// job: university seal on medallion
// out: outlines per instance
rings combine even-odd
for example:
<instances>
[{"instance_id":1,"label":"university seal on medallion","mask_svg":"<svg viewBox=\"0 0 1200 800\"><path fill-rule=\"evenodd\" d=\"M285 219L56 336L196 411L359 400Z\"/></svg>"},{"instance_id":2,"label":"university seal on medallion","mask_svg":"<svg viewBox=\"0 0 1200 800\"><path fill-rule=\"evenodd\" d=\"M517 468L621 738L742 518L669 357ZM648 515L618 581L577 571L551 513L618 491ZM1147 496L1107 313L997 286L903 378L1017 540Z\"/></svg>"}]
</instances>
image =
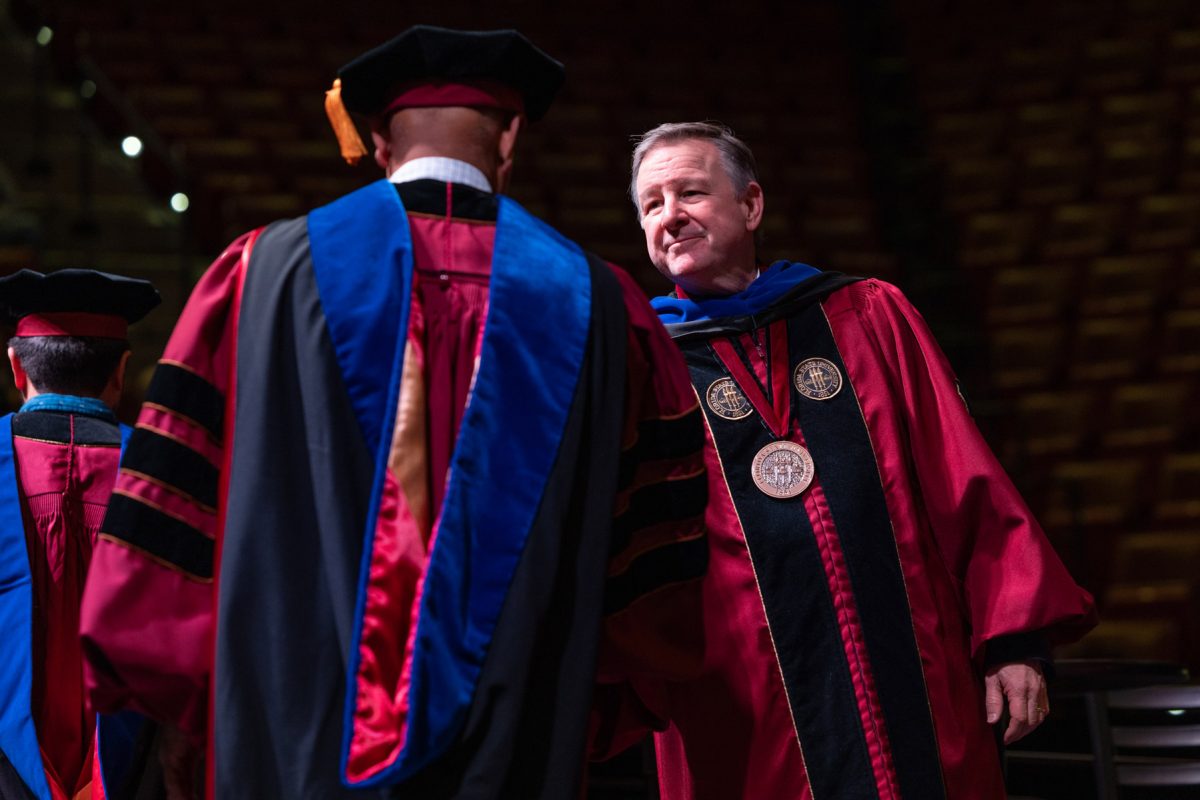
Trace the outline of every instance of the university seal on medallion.
<instances>
[{"instance_id":1,"label":"university seal on medallion","mask_svg":"<svg viewBox=\"0 0 1200 800\"><path fill-rule=\"evenodd\" d=\"M752 477L757 487L768 496L784 499L800 495L811 483L815 473L814 463L808 451L802 446L786 441L775 441L759 450L752 463Z\"/></svg>"},{"instance_id":2,"label":"university seal on medallion","mask_svg":"<svg viewBox=\"0 0 1200 800\"><path fill-rule=\"evenodd\" d=\"M714 381L708 388L706 392L706 401L714 413L723 418L731 420L743 419L752 413L753 408L734 380L727 377Z\"/></svg>"},{"instance_id":3,"label":"university seal on medallion","mask_svg":"<svg viewBox=\"0 0 1200 800\"><path fill-rule=\"evenodd\" d=\"M816 400L829 400L839 393L843 384L842 375L835 364L825 358L813 358L802 361L796 368L793 375L796 388L804 397Z\"/></svg>"}]
</instances>

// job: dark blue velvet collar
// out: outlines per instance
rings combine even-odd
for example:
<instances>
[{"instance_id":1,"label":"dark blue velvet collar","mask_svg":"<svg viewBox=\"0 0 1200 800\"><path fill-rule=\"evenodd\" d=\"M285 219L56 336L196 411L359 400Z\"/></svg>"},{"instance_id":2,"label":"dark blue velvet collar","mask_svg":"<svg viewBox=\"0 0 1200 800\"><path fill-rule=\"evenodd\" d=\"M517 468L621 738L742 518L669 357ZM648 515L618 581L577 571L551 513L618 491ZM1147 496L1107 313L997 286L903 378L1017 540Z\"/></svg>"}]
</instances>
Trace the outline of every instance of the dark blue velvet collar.
<instances>
[{"instance_id":1,"label":"dark blue velvet collar","mask_svg":"<svg viewBox=\"0 0 1200 800\"><path fill-rule=\"evenodd\" d=\"M820 274L820 270L806 264L781 260L775 262L748 287L740 293L722 297L698 298L681 298L674 295L656 297L650 300L662 323L667 325L723 318L755 315L769 307L792 288L814 276Z\"/></svg>"},{"instance_id":2,"label":"dark blue velvet collar","mask_svg":"<svg viewBox=\"0 0 1200 800\"><path fill-rule=\"evenodd\" d=\"M112 410L100 398L48 393L37 395L25 401L20 409L20 413L36 411L47 411L86 415L106 420L115 424L118 420Z\"/></svg>"}]
</instances>

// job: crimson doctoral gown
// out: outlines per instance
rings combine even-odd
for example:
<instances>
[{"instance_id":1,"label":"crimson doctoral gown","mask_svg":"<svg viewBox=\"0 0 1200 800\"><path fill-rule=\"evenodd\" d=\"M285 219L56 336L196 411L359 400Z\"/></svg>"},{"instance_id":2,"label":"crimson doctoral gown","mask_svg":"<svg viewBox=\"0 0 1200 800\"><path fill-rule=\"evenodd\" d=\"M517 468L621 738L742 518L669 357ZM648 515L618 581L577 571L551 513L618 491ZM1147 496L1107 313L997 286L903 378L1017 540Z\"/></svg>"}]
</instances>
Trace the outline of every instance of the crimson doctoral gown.
<instances>
[{"instance_id":1,"label":"crimson doctoral gown","mask_svg":"<svg viewBox=\"0 0 1200 800\"><path fill-rule=\"evenodd\" d=\"M117 422L84 414L39 409L3 418L0 472L4 485L7 511L1 540L15 544L14 532L24 527L23 548L4 547L6 577L0 581L0 625L5 631L4 723L0 728L0 796L70 799L89 788L99 771L93 769L95 717L86 704L81 647L78 634L81 597L95 539L116 479L122 436ZM91 797L101 797L98 780L91 788Z\"/></svg>"},{"instance_id":2,"label":"crimson doctoral gown","mask_svg":"<svg viewBox=\"0 0 1200 800\"><path fill-rule=\"evenodd\" d=\"M1093 599L1073 582L971 419L952 370L921 317L895 287L877 280L860 281L779 261L742 295L710 301L658 297L653 303L684 353L707 420L710 501L706 517L712 556L704 584L705 672L695 680L669 684L658 712L668 727L656 736L662 796L666 800L753 798L1001 800L1005 795L993 733L985 721L981 673L989 643L1035 633L1051 643L1078 637L1094 623ZM751 474L756 455L778 439L802 446L811 456L810 485L790 499L767 496ZM768 487L786 472L758 476Z\"/></svg>"}]
</instances>

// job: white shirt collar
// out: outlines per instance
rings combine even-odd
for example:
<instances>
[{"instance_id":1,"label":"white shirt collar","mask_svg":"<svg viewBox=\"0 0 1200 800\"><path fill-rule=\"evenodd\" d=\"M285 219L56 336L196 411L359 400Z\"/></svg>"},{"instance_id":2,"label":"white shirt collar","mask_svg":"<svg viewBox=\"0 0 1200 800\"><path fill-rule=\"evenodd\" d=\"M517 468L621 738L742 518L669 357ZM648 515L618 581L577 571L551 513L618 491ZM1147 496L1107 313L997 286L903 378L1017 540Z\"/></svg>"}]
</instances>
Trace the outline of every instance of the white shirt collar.
<instances>
[{"instance_id":1,"label":"white shirt collar","mask_svg":"<svg viewBox=\"0 0 1200 800\"><path fill-rule=\"evenodd\" d=\"M397 184L423 179L431 179L469 186L483 192L493 193L490 182L483 172L473 165L457 159L442 157L421 157L406 162L387 177L390 182Z\"/></svg>"}]
</instances>

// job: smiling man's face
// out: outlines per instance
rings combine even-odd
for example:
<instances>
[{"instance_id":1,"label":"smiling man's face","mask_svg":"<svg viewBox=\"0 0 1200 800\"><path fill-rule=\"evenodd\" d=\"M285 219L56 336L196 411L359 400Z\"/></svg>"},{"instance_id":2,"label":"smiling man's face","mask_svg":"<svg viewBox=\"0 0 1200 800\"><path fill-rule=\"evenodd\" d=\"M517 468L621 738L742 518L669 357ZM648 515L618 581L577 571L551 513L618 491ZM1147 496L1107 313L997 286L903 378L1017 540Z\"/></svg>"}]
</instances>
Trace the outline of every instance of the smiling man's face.
<instances>
[{"instance_id":1,"label":"smiling man's face","mask_svg":"<svg viewBox=\"0 0 1200 800\"><path fill-rule=\"evenodd\" d=\"M763 205L761 188L753 181L739 194L726 171L716 145L704 139L685 139L656 146L643 157L636 179L636 192L648 253L656 268L690 295L720 295L736 293L748 286L755 276L754 230L760 225Z\"/></svg>"}]
</instances>

